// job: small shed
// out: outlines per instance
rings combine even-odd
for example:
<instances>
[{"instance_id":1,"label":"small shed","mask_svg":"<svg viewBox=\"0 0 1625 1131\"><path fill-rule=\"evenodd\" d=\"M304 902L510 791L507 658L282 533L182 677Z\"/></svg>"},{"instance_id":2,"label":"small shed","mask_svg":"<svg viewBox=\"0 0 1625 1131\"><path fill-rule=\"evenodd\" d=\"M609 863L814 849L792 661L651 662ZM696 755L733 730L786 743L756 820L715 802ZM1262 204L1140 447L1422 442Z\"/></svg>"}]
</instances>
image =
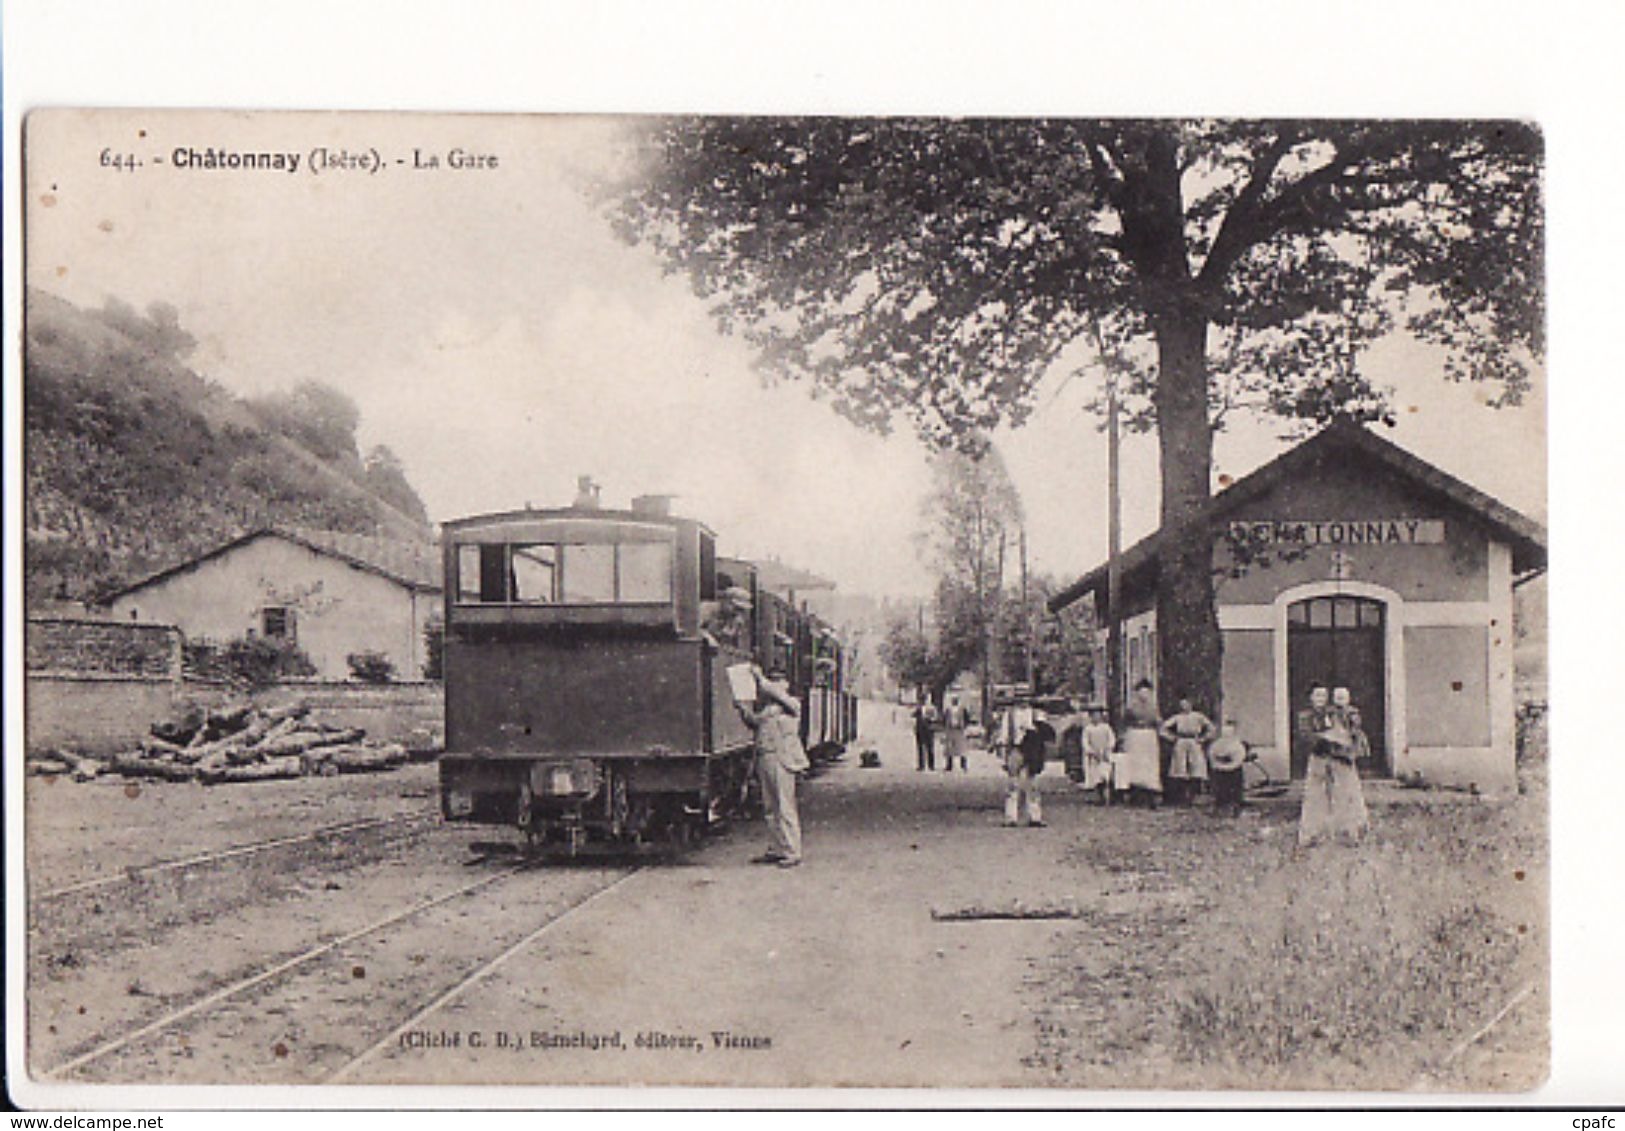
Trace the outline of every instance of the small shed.
<instances>
[{"instance_id":1,"label":"small shed","mask_svg":"<svg viewBox=\"0 0 1625 1131\"><path fill-rule=\"evenodd\" d=\"M174 624L190 639L228 640L251 634L291 640L310 658L320 679L341 680L349 676L348 656L361 652L377 652L389 658L400 680L422 679L427 661L426 625L441 616L442 602L439 549L434 542L400 542L360 534L274 526L253 531L136 582L103 599L115 620Z\"/></svg>"}]
</instances>

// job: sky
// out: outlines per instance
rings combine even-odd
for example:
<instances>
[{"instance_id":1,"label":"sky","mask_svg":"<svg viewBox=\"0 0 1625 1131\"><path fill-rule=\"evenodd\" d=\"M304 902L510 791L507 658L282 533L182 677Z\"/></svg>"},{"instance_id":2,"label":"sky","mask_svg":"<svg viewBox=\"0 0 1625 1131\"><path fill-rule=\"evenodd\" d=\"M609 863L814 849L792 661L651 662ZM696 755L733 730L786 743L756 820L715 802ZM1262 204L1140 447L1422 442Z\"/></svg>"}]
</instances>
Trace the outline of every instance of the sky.
<instances>
[{"instance_id":1,"label":"sky","mask_svg":"<svg viewBox=\"0 0 1625 1131\"><path fill-rule=\"evenodd\" d=\"M831 578L845 591L910 597L930 590L914 539L929 478L926 452L903 423L889 438L858 430L799 384L763 378L742 342L721 334L683 279L666 276L649 250L620 244L586 198L582 177L614 163L624 147L624 122L610 118L346 115L56 113L29 121L28 282L79 304L171 302L199 344L189 364L237 394L256 394L316 379L346 392L361 409L360 443L393 448L436 521L521 506L568 504L578 475L593 475L611 507L650 491L677 495L676 509L716 529L725 554L778 558ZM1401 337L1380 344L1363 363L1377 383L1392 386L1400 422L1389 438L1533 517L1546 519L1544 382L1520 408L1490 408L1483 389L1445 383L1437 353ZM1070 581L1105 555L1105 439L1085 409L1093 378L1067 379L1061 364L1042 384L1031 421L995 437L1027 510L1032 568ZM1125 538L1152 530L1158 505L1155 438L1131 435L1124 446ZM1215 473L1239 477L1283 450L1279 421L1241 419L1217 439ZM300 153L299 172L174 169L175 148ZM307 171L313 148L381 155L380 172ZM445 159L451 149L496 156L496 168L451 170ZM143 158L135 172L103 166L102 152ZM432 154L442 166L416 170Z\"/></svg>"}]
</instances>

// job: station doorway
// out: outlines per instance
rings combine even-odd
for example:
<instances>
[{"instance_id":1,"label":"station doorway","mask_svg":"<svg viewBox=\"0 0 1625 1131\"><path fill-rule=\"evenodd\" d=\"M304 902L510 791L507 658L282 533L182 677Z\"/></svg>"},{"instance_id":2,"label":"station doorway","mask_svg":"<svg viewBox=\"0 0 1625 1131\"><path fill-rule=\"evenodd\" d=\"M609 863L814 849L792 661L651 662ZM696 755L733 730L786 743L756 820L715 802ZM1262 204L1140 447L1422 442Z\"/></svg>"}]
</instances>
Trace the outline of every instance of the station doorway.
<instances>
[{"instance_id":1,"label":"station doorway","mask_svg":"<svg viewBox=\"0 0 1625 1131\"><path fill-rule=\"evenodd\" d=\"M1386 710L1386 605L1378 600L1340 595L1314 597L1292 603L1288 608L1288 683L1294 716L1308 701L1309 687L1317 682L1330 688L1348 687L1370 744L1370 755L1359 760L1361 777L1391 777ZM1302 779L1307 769L1307 754L1294 743L1291 755L1291 776Z\"/></svg>"}]
</instances>

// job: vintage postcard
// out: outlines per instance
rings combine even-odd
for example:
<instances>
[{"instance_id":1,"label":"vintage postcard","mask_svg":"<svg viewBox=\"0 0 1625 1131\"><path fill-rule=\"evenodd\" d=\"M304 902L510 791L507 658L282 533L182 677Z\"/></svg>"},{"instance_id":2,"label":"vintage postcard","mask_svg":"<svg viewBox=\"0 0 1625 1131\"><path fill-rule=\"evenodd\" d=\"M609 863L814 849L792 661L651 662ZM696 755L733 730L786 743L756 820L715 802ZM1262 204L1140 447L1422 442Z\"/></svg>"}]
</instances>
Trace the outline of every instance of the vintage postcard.
<instances>
[{"instance_id":1,"label":"vintage postcard","mask_svg":"<svg viewBox=\"0 0 1625 1131\"><path fill-rule=\"evenodd\" d=\"M105 1085L520 1085L1218 1092L1526 1093L1546 1080L1550 1058L1543 135L1523 121L586 117L38 109L25 122L23 429L26 648L25 841L24 1076L89 1104Z\"/></svg>"}]
</instances>

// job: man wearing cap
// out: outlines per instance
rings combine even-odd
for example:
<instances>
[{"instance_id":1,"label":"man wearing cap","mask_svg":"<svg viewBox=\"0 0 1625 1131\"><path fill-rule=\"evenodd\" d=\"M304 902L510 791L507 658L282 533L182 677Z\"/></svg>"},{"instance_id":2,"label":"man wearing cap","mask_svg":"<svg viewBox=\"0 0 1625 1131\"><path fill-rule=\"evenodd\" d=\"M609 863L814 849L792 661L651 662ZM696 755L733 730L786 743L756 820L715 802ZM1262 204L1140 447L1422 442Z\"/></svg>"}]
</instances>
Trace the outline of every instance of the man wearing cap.
<instances>
[{"instance_id":1,"label":"man wearing cap","mask_svg":"<svg viewBox=\"0 0 1625 1131\"><path fill-rule=\"evenodd\" d=\"M756 667L757 696L753 705L738 704L741 715L754 732L758 776L770 838L768 850L752 862L789 867L800 864L802 856L801 835L796 798L796 775L808 768L809 764L799 736L800 705L790 693L783 672L776 669L766 676Z\"/></svg>"}]
</instances>

